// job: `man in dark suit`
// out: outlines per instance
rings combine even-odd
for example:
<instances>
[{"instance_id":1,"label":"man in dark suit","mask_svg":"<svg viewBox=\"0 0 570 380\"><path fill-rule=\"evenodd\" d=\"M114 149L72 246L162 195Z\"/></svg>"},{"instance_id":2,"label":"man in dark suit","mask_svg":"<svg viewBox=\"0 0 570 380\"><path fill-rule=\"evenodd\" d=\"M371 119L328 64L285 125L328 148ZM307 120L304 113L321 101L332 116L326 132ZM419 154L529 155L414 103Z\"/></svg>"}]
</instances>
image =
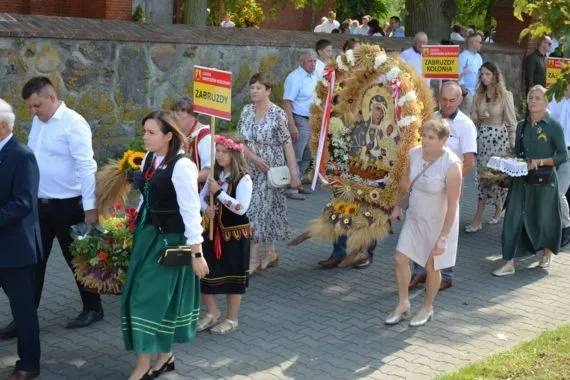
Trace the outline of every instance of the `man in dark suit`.
<instances>
[{"instance_id":1,"label":"man in dark suit","mask_svg":"<svg viewBox=\"0 0 570 380\"><path fill-rule=\"evenodd\" d=\"M12 134L15 116L9 104L0 98L0 260L0 285L8 297L18 333L17 338L18 355L20 359L16 363L15 369L5 380L27 380L39 376L40 358L40 347L38 317L35 302L35 279L36 265L41 259L41 241L37 203L37 198L39 183L39 168L33 152L26 146L18 141Z\"/></svg>"}]
</instances>

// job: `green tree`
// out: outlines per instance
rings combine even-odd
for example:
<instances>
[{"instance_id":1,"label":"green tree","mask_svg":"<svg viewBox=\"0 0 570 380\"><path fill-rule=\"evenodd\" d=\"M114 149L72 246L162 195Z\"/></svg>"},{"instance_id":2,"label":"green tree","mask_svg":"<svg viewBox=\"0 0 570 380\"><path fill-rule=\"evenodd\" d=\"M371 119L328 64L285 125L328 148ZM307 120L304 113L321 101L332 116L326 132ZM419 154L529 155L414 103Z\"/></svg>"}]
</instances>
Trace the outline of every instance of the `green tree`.
<instances>
[{"instance_id":1,"label":"green tree","mask_svg":"<svg viewBox=\"0 0 570 380\"><path fill-rule=\"evenodd\" d=\"M411 36L420 31L426 32L430 39L440 40L439 39L449 38L449 32L452 21L454 20L457 12L457 5L455 0L406 0L406 12L405 21L406 35Z\"/></svg>"},{"instance_id":2,"label":"green tree","mask_svg":"<svg viewBox=\"0 0 570 380\"><path fill-rule=\"evenodd\" d=\"M208 0L184 0L183 9L184 19L184 23L188 25L195 26L206 26L208 16L207 9Z\"/></svg>"},{"instance_id":3,"label":"green tree","mask_svg":"<svg viewBox=\"0 0 570 380\"><path fill-rule=\"evenodd\" d=\"M495 1L493 0L456 0L457 8L457 13L455 17L455 23L462 25L474 25L479 30L490 31L493 26L495 26L496 22L491 15L491 8Z\"/></svg>"},{"instance_id":4,"label":"green tree","mask_svg":"<svg viewBox=\"0 0 570 380\"><path fill-rule=\"evenodd\" d=\"M566 57L570 56L570 2L567 0L514 0L514 14L519 20L524 21L525 15L530 16L533 22L526 28L521 31L520 38L521 40L528 36L536 38L546 36L553 36L559 41L561 54ZM563 91L570 82L570 65L568 65L564 71L561 79L549 88L547 94L551 100L553 96L559 101L563 96Z\"/></svg>"}]
</instances>

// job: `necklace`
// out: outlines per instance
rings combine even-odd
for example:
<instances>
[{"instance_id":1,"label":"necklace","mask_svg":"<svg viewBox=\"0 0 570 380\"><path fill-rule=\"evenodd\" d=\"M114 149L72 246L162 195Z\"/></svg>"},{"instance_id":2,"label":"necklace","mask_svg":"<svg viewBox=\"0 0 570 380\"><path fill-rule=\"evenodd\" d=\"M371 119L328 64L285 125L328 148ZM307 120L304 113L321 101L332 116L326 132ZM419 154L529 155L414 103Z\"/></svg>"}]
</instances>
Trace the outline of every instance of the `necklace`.
<instances>
[{"instance_id":1,"label":"necklace","mask_svg":"<svg viewBox=\"0 0 570 380\"><path fill-rule=\"evenodd\" d=\"M163 162L159 165L155 167L156 157L157 156L153 156L153 159L150 166L147 170L144 175L146 180L149 181L151 180L158 170L159 169L164 166L164 162Z\"/></svg>"}]
</instances>

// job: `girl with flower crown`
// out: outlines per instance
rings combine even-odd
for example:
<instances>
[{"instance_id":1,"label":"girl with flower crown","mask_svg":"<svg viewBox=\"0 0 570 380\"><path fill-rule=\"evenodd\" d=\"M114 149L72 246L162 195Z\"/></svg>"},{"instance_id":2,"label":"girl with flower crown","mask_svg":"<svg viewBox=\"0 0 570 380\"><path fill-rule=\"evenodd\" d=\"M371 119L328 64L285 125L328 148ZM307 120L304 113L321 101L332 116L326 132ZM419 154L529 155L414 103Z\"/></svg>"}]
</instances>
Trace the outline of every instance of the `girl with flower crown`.
<instances>
[{"instance_id":1,"label":"girl with flower crown","mask_svg":"<svg viewBox=\"0 0 570 380\"><path fill-rule=\"evenodd\" d=\"M238 315L242 297L248 284L248 275L251 229L248 217L246 213L250 205L252 193L252 183L244 154L244 144L242 139L234 134L224 134L215 136L216 147L214 169L200 195L202 210L206 210L207 219L205 233L209 233L210 223L214 223L214 238L212 242L206 235L203 244L205 257L211 272L201 280L201 293L206 312L199 320L197 331L209 330L215 334L226 334L238 329ZM217 307L215 296L218 294L227 294L227 316L223 319ZM214 195L215 203L214 208L208 205L210 195Z\"/></svg>"}]
</instances>

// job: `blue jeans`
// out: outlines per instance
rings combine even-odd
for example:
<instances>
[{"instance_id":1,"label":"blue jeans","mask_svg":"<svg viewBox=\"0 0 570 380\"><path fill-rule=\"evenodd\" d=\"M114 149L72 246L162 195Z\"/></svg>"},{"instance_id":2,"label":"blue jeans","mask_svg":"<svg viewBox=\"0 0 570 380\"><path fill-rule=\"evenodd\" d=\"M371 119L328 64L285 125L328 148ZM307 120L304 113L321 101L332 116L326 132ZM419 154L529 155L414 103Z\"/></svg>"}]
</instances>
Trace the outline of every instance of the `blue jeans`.
<instances>
[{"instance_id":1,"label":"blue jeans","mask_svg":"<svg viewBox=\"0 0 570 380\"><path fill-rule=\"evenodd\" d=\"M452 266L448 268L445 268L441 270L442 278L444 280L452 280L454 271ZM424 268L418 264L414 262L413 265L413 275L415 276L427 274Z\"/></svg>"},{"instance_id":2,"label":"blue jeans","mask_svg":"<svg viewBox=\"0 0 570 380\"><path fill-rule=\"evenodd\" d=\"M337 241L333 245L333 251L330 257L339 258L344 258L347 254L346 250L347 246L347 236L340 236ZM377 240L368 247L368 254L371 259L374 253L374 249L375 249L377 245Z\"/></svg>"}]
</instances>

